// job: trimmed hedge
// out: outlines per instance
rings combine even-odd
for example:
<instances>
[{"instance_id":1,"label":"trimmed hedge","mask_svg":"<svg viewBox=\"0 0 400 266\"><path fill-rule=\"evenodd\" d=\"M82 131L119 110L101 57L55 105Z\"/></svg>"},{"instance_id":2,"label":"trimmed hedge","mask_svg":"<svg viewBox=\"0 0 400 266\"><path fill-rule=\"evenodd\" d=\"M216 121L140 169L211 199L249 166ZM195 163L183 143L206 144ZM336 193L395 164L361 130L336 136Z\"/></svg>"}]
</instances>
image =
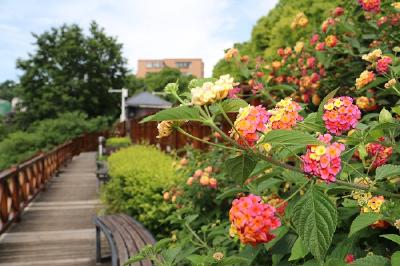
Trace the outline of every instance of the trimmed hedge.
<instances>
[{"instance_id":1,"label":"trimmed hedge","mask_svg":"<svg viewBox=\"0 0 400 266\"><path fill-rule=\"evenodd\" d=\"M170 214L175 210L174 206L165 202L161 193L168 187L176 183L179 178L173 166L174 160L173 158L153 146L136 145L128 148L124 148L113 154L108 158L109 167L110 181L102 188L102 199L106 206L108 212L124 212L134 217L138 220L155 235L164 236L168 234L171 227L165 219Z\"/></svg>"},{"instance_id":2,"label":"trimmed hedge","mask_svg":"<svg viewBox=\"0 0 400 266\"><path fill-rule=\"evenodd\" d=\"M106 141L106 145L107 147L118 148L127 147L131 145L132 143L131 139L128 137L115 137L113 138L108 138Z\"/></svg>"}]
</instances>

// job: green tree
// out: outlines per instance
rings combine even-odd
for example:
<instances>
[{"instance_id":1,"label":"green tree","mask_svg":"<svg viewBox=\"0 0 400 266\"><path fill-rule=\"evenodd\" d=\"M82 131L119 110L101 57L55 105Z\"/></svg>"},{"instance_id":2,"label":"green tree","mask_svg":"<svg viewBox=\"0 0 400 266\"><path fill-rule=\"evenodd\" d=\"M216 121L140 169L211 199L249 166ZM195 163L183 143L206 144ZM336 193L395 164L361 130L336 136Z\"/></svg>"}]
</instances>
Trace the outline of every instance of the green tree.
<instances>
[{"instance_id":1,"label":"green tree","mask_svg":"<svg viewBox=\"0 0 400 266\"><path fill-rule=\"evenodd\" d=\"M178 80L181 89L186 88L187 88L189 81L196 77L192 76L194 75L185 75L181 73L179 69L166 67L167 68L163 68L160 72L150 73L148 73L145 78L144 82L147 90L152 91L163 91L164 87L169 83L177 82Z\"/></svg>"},{"instance_id":2,"label":"green tree","mask_svg":"<svg viewBox=\"0 0 400 266\"><path fill-rule=\"evenodd\" d=\"M21 89L20 95L28 111L18 116L27 121L56 117L60 113L75 111L85 112L90 118L100 115L115 115L119 109L118 105L119 99L118 95L108 93L109 88L119 89L124 86L126 71L126 61L122 55L122 44L118 43L116 39L105 34L104 29L100 28L97 23L91 22L89 34L85 35L82 29L76 25L64 25L58 28L54 28L39 35L34 34L36 48L34 53L29 55L27 59L18 60L17 67L23 71L20 81Z\"/></svg>"},{"instance_id":3,"label":"green tree","mask_svg":"<svg viewBox=\"0 0 400 266\"><path fill-rule=\"evenodd\" d=\"M129 91L129 95L132 95L138 92L146 90L145 80L142 78L135 77L137 76L133 74L129 74L126 76L125 83L125 89L126 87Z\"/></svg>"},{"instance_id":4,"label":"green tree","mask_svg":"<svg viewBox=\"0 0 400 266\"><path fill-rule=\"evenodd\" d=\"M4 99L5 100L10 101L16 96L16 92L18 87L18 84L11 80L7 80L0 84L0 99Z\"/></svg>"}]
</instances>

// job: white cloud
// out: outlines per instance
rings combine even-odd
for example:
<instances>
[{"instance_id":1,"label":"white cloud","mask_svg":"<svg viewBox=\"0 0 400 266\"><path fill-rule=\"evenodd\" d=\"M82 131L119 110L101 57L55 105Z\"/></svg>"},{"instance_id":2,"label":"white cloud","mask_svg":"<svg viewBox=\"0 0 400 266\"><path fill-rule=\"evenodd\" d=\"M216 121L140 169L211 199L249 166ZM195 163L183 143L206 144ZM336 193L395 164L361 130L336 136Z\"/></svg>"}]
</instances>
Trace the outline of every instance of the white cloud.
<instances>
[{"instance_id":1,"label":"white cloud","mask_svg":"<svg viewBox=\"0 0 400 266\"><path fill-rule=\"evenodd\" d=\"M259 16L266 14L269 8L274 5L277 1L259 0L244 1L226 0L139 0L70 0L68 1L37 1L48 4L24 6L25 1L15 1L22 12L25 19L31 21L25 26L26 30L38 33L52 26L57 26L63 23L77 23L83 27L87 28L91 20L95 20L106 30L107 34L117 37L119 42L124 43L124 56L128 58L129 68L136 68L137 58L201 57L205 63L205 74L210 76L213 65L223 56L223 50L239 40L235 39L235 31L240 29L242 23L255 23ZM12 14L13 10L8 9L8 14Z\"/></svg>"}]
</instances>

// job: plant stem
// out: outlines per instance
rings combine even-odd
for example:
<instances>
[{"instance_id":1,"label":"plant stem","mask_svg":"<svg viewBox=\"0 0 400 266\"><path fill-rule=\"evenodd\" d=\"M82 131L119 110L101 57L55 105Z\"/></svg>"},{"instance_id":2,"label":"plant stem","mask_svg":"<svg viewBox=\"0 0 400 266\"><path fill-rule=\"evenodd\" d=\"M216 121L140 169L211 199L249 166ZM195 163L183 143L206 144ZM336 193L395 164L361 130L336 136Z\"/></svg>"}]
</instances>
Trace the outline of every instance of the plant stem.
<instances>
[{"instance_id":1,"label":"plant stem","mask_svg":"<svg viewBox=\"0 0 400 266\"><path fill-rule=\"evenodd\" d=\"M310 181L310 179L308 180L302 185L293 193L287 198L283 201L275 206L275 208L277 208L286 202L287 202L291 199L305 187Z\"/></svg>"},{"instance_id":2,"label":"plant stem","mask_svg":"<svg viewBox=\"0 0 400 266\"><path fill-rule=\"evenodd\" d=\"M242 151L239 149L222 145L210 142L203 139L201 139L190 134L183 130L182 128L178 127L177 126L176 130L186 136L200 142L210 145L215 146L221 148L227 149L235 151Z\"/></svg>"}]
</instances>

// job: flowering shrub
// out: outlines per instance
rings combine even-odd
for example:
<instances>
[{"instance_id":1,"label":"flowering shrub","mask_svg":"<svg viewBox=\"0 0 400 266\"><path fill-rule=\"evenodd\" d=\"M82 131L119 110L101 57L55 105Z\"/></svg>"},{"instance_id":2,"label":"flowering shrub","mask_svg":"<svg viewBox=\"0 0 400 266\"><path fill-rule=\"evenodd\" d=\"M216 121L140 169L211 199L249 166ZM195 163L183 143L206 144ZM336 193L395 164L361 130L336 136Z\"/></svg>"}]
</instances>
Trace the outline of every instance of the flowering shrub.
<instances>
[{"instance_id":1,"label":"flowering shrub","mask_svg":"<svg viewBox=\"0 0 400 266\"><path fill-rule=\"evenodd\" d=\"M187 175L188 180L170 191L182 191L175 202L180 205L179 211L168 218L179 225L162 251L154 247L131 260L160 255L165 259L159 264L226 265L344 265L348 263L359 265L398 265L400 255L400 177L398 141L400 137L398 78L400 74L399 45L399 33L395 28L400 22L397 7L388 1L347 1L343 6L335 8L314 34L298 41L294 47L281 47L274 58L257 59L255 65L249 64L249 58L232 48L224 57L243 69L249 80L238 88L230 78L223 76L219 80L229 80L220 95L214 92L215 80L197 80L191 95L179 95L172 85L166 91L179 100L181 105L145 118L143 122L152 121L175 121L181 123L195 121L209 127L215 137L199 140L209 145L209 150L203 154L188 150L186 156L191 157L196 154L195 160L179 170ZM293 18L292 31L308 26L308 18L302 13ZM177 125L171 130L177 130L188 137L197 138ZM184 258L179 255L171 258L168 252L190 254ZM218 181L215 188L210 185L211 177ZM212 166L212 171L206 172L207 166ZM211 153L212 159L205 159Z\"/></svg>"},{"instance_id":2,"label":"flowering shrub","mask_svg":"<svg viewBox=\"0 0 400 266\"><path fill-rule=\"evenodd\" d=\"M231 227L230 231L231 235L238 235L240 240L244 244L250 244L254 246L260 243L267 243L276 237L270 232L281 225L280 220L275 215L276 209L267 203L262 203L260 196L250 195L249 196L243 197L239 199L235 199L232 203L232 207L230 210L229 215L231 223Z\"/></svg>"}]
</instances>

